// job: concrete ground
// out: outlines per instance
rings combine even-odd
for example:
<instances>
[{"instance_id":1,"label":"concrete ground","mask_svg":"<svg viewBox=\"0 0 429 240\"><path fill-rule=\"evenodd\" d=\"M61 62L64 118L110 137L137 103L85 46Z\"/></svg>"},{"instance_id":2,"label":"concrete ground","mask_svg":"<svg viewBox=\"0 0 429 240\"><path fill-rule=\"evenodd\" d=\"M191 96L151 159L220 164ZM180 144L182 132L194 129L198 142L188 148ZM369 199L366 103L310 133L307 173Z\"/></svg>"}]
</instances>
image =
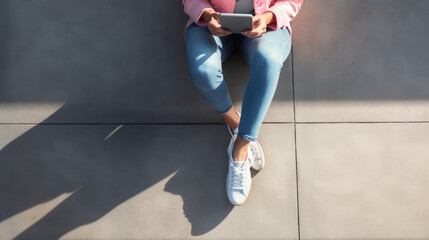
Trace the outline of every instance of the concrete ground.
<instances>
[{"instance_id":1,"label":"concrete ground","mask_svg":"<svg viewBox=\"0 0 429 240\"><path fill-rule=\"evenodd\" d=\"M429 39L429 0L306 0L293 25L293 50L284 66L274 98L260 131L259 138L267 159L266 169L253 173L251 194L244 206L233 207L226 198L227 148L230 137L221 118L198 94L188 74L184 49L183 28L187 19L180 1L47 0L11 1L0 1L0 239L429 239ZM224 63L224 73L235 107L240 110L249 68L237 51ZM156 18L159 25L148 24Z\"/></svg>"}]
</instances>

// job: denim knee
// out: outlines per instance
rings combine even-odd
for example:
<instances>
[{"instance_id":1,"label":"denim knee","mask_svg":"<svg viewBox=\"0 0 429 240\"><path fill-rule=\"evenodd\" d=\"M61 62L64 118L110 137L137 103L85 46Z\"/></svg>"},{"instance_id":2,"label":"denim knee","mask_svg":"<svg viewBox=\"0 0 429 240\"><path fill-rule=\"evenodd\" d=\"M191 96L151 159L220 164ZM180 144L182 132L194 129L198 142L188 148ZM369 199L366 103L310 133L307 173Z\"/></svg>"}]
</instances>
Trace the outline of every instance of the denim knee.
<instances>
[{"instance_id":1,"label":"denim knee","mask_svg":"<svg viewBox=\"0 0 429 240\"><path fill-rule=\"evenodd\" d=\"M212 91L217 89L221 85L223 77L222 73L221 64L210 58L209 58L198 66L193 66L195 67L190 68L190 73L193 81L197 88L204 91Z\"/></svg>"},{"instance_id":2,"label":"denim knee","mask_svg":"<svg viewBox=\"0 0 429 240\"><path fill-rule=\"evenodd\" d=\"M228 89L223 77L221 65L216 59L211 59L209 58L199 65L200 66L190 68L190 73L193 81L196 87L199 92L204 98L218 113L222 114L230 110L233 104L229 95Z\"/></svg>"},{"instance_id":3,"label":"denim knee","mask_svg":"<svg viewBox=\"0 0 429 240\"><path fill-rule=\"evenodd\" d=\"M251 67L255 67L259 69L260 70L272 71L276 71L276 72L281 70L283 66L284 60L279 54L280 53L276 53L271 50L267 50L265 51L261 49L256 53L254 55L252 61Z\"/></svg>"}]
</instances>

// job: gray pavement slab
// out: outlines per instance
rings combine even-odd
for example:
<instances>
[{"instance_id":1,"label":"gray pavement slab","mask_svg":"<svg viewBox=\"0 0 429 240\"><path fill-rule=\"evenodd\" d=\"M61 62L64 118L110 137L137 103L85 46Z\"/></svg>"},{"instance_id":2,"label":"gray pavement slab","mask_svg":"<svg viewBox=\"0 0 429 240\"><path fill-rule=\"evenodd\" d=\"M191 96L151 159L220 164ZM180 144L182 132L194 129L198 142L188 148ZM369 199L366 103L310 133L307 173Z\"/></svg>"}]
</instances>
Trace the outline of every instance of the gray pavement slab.
<instances>
[{"instance_id":1,"label":"gray pavement slab","mask_svg":"<svg viewBox=\"0 0 429 240\"><path fill-rule=\"evenodd\" d=\"M429 89L427 85L429 70L427 66L429 59L429 14L429 1L423 0L355 0L351 1L335 0L305 0L299 15L293 22L293 57L296 109L296 120L303 122L332 122L429 121Z\"/></svg>"},{"instance_id":2,"label":"gray pavement slab","mask_svg":"<svg viewBox=\"0 0 429 240\"><path fill-rule=\"evenodd\" d=\"M17 1L5 0L0 3L0 123L37 123L44 118L46 122L65 123L109 123L162 122L177 123L222 122L216 111L200 96L188 72L183 32L188 16L184 13L181 1L172 0L164 1L150 1L128 0L124 1L104 0L77 0L73 1L43 0ZM291 63L290 58L285 64L272 105L265 120L269 122L289 122L293 121ZM241 102L248 79L249 68L240 53L236 52L224 63L224 75L234 104L240 109ZM59 105L65 108L61 115L47 119L52 113L60 109Z\"/></svg>"},{"instance_id":3,"label":"gray pavement slab","mask_svg":"<svg viewBox=\"0 0 429 240\"><path fill-rule=\"evenodd\" d=\"M259 173L254 173L251 193L245 205L236 208L227 201L225 186L227 167L227 147L230 137L224 124L176 125L61 125L14 125L2 124L0 128L0 193L0 239L163 239L167 238L180 239L198 238L207 239L298 239L298 234L293 124L263 124L259 138L267 159L266 167Z\"/></svg>"},{"instance_id":4,"label":"gray pavement slab","mask_svg":"<svg viewBox=\"0 0 429 240\"><path fill-rule=\"evenodd\" d=\"M297 124L297 142L298 176L300 228L301 239L429 239L429 151L427 147L429 143L429 124L410 124L400 123L394 124Z\"/></svg>"}]
</instances>

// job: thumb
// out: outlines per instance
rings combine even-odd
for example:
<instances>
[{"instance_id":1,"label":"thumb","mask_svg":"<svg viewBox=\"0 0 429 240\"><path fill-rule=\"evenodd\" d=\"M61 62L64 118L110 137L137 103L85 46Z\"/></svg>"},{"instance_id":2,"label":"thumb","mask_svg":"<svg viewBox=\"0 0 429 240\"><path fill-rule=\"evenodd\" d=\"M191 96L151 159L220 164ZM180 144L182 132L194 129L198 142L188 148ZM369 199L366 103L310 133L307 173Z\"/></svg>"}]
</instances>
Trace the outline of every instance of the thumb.
<instances>
[{"instance_id":1,"label":"thumb","mask_svg":"<svg viewBox=\"0 0 429 240\"><path fill-rule=\"evenodd\" d=\"M219 17L220 12L219 14L219 12L215 12L214 14L213 12L213 16L212 18L216 21L213 21L213 25L217 27L221 27Z\"/></svg>"},{"instance_id":2,"label":"thumb","mask_svg":"<svg viewBox=\"0 0 429 240\"><path fill-rule=\"evenodd\" d=\"M212 13L213 18L217 21L219 22L219 17L220 13L219 12L216 12Z\"/></svg>"},{"instance_id":3,"label":"thumb","mask_svg":"<svg viewBox=\"0 0 429 240\"><path fill-rule=\"evenodd\" d=\"M219 22L217 21L212 21L211 23L214 27L219 28L221 28L221 26Z\"/></svg>"}]
</instances>

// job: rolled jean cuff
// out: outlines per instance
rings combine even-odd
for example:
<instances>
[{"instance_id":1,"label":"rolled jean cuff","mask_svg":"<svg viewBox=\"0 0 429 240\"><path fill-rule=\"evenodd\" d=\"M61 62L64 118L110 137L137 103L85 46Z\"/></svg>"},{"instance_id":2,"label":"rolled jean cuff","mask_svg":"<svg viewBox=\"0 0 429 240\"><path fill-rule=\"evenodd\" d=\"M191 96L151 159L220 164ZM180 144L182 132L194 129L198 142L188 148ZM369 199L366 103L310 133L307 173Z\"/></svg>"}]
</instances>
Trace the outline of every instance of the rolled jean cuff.
<instances>
[{"instance_id":1,"label":"rolled jean cuff","mask_svg":"<svg viewBox=\"0 0 429 240\"><path fill-rule=\"evenodd\" d=\"M231 109L233 105L231 105L226 109L228 110L222 111L218 111L218 113L222 114L227 112Z\"/></svg>"},{"instance_id":2,"label":"rolled jean cuff","mask_svg":"<svg viewBox=\"0 0 429 240\"><path fill-rule=\"evenodd\" d=\"M257 141L257 137L253 137L249 135L244 134L244 136L242 133L238 132L237 135L247 140L252 142Z\"/></svg>"}]
</instances>

